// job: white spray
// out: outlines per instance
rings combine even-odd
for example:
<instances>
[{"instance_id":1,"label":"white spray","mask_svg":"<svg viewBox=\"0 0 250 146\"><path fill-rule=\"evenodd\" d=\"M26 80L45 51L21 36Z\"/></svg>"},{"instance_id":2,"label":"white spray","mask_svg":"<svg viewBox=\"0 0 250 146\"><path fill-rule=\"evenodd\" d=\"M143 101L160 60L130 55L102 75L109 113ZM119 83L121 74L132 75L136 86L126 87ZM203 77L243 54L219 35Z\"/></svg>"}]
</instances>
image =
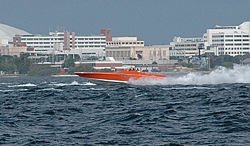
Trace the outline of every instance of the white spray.
<instances>
[{"instance_id":1,"label":"white spray","mask_svg":"<svg viewBox=\"0 0 250 146\"><path fill-rule=\"evenodd\" d=\"M233 69L228 69L223 67L219 67L211 72L207 74L198 73L192 72L194 73L189 73L185 75L178 77L171 77L171 75L168 79L162 80L146 80L145 79L141 80L135 81L131 84L142 85L166 85L181 84L185 85L196 84L200 85L205 84L213 84L232 83L250 83L250 66L248 66L234 65Z\"/></svg>"}]
</instances>

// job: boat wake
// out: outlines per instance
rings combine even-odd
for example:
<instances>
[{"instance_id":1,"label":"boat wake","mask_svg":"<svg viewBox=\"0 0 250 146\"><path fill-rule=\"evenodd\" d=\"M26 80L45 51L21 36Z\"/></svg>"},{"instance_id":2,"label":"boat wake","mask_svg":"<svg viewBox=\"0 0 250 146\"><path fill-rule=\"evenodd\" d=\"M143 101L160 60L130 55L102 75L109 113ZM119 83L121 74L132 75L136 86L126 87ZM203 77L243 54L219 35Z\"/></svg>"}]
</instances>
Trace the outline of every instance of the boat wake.
<instances>
[{"instance_id":1,"label":"boat wake","mask_svg":"<svg viewBox=\"0 0 250 146\"><path fill-rule=\"evenodd\" d=\"M250 83L250 66L245 66L235 65L232 69L228 69L223 67L219 67L213 71L207 74L197 73L189 73L185 75L177 77L170 77L166 79L162 80L154 80L146 79L148 80L142 79L140 79L136 81L130 81L131 84L138 85L171 85L180 84L187 85L194 84L198 85L207 84L214 84L233 83Z\"/></svg>"}]
</instances>

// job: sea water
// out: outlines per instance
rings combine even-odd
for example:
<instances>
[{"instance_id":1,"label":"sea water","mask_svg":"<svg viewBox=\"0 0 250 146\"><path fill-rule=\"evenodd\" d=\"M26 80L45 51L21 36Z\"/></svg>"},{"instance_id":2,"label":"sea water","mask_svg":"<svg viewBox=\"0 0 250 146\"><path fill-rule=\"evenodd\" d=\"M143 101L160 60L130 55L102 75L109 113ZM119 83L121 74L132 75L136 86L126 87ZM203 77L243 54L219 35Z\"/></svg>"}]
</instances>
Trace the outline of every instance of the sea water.
<instances>
[{"instance_id":1,"label":"sea water","mask_svg":"<svg viewBox=\"0 0 250 146\"><path fill-rule=\"evenodd\" d=\"M111 84L105 83L97 84L89 80L78 77L30 77L0 78L0 145L21 145L25 146L34 145L122 145L231 145L248 145L250 142L249 138L250 118L250 95L250 67L246 66L235 66L234 69L226 69L221 67L214 71L208 74L191 73L184 75L170 75L169 79L158 81L151 80L135 81L131 81L131 84Z\"/></svg>"}]
</instances>

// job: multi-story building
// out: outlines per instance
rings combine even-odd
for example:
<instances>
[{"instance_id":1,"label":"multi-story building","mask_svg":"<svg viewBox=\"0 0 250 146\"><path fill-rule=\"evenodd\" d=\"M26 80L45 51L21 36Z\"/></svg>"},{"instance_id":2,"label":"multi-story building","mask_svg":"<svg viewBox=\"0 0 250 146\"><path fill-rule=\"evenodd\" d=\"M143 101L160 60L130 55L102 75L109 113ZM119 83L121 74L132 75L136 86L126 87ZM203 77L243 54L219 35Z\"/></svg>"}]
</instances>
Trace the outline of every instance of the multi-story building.
<instances>
[{"instance_id":1,"label":"multi-story building","mask_svg":"<svg viewBox=\"0 0 250 146\"><path fill-rule=\"evenodd\" d=\"M129 60L133 59L140 60L168 60L169 58L169 46L163 45L148 46L144 46L144 41L141 41L137 40L137 37L114 37L113 36L112 41L107 41L106 50L106 57L112 57L116 60Z\"/></svg>"},{"instance_id":2,"label":"multi-story building","mask_svg":"<svg viewBox=\"0 0 250 146\"><path fill-rule=\"evenodd\" d=\"M101 57L105 56L106 38L106 37L102 35L90 36L79 36L74 33L76 32L59 32L55 31L57 32L49 32L49 36L35 35L16 35L13 39L13 44L17 46L21 44L26 44L28 49L28 53L33 54L31 55L44 54L77 54L82 58L90 56L94 56Z\"/></svg>"},{"instance_id":3,"label":"multi-story building","mask_svg":"<svg viewBox=\"0 0 250 146\"><path fill-rule=\"evenodd\" d=\"M203 39L202 37L194 38L185 38L175 37L171 43L170 44L170 56L174 56L184 58L198 55L199 53L203 54L205 53L217 55L228 55L232 56L243 55L247 53L250 53L250 22L244 22L238 26L218 26L218 25L211 29L207 29L205 34L203 34ZM199 45L204 45L203 49L199 49Z\"/></svg>"},{"instance_id":4,"label":"multi-story building","mask_svg":"<svg viewBox=\"0 0 250 146\"><path fill-rule=\"evenodd\" d=\"M244 22L238 26L218 26L218 25L211 29L207 29L207 31L203 36L205 42L205 46L208 48L214 49L215 54L218 55L228 55L232 56L243 55L247 53L250 53L250 22Z\"/></svg>"},{"instance_id":5,"label":"multi-story building","mask_svg":"<svg viewBox=\"0 0 250 146\"><path fill-rule=\"evenodd\" d=\"M133 59L140 60L169 60L169 46L165 45L156 45L154 46L133 47L126 47L110 48L106 48L106 56L108 57L112 57L116 60L135 60Z\"/></svg>"},{"instance_id":6,"label":"multi-story building","mask_svg":"<svg viewBox=\"0 0 250 146\"><path fill-rule=\"evenodd\" d=\"M142 40L137 40L137 37L114 37L113 36L112 41L107 41L106 43L106 47L110 48L125 47L143 47L144 45L144 41Z\"/></svg>"},{"instance_id":7,"label":"multi-story building","mask_svg":"<svg viewBox=\"0 0 250 146\"><path fill-rule=\"evenodd\" d=\"M204 42L202 37L188 38L174 37L173 42L170 43L170 56L174 56L180 58L186 58L198 55L199 53L199 51L203 51L204 50L199 50L199 48L202 43L203 46ZM204 52L200 52L201 54Z\"/></svg>"},{"instance_id":8,"label":"multi-story building","mask_svg":"<svg viewBox=\"0 0 250 146\"><path fill-rule=\"evenodd\" d=\"M14 45L10 43L10 45L8 39L0 39L0 56L3 55L18 56L20 56L20 53L26 53L27 51L27 47L25 45L21 46L22 45L18 46L14 46Z\"/></svg>"},{"instance_id":9,"label":"multi-story building","mask_svg":"<svg viewBox=\"0 0 250 146\"><path fill-rule=\"evenodd\" d=\"M26 53L27 51L27 47L25 46L20 46L16 47L18 46L12 46L14 45L10 44L7 46L0 46L0 56L3 55L18 56L20 56L20 53Z\"/></svg>"}]
</instances>

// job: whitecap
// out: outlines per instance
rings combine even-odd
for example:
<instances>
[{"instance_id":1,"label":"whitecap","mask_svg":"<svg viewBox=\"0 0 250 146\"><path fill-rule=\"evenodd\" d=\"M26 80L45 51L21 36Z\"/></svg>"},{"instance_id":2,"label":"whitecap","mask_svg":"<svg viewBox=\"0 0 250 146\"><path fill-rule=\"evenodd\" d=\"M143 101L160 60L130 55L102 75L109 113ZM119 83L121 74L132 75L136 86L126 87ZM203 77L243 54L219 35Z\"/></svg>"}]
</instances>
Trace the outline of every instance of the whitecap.
<instances>
[{"instance_id":1,"label":"whitecap","mask_svg":"<svg viewBox=\"0 0 250 146\"><path fill-rule=\"evenodd\" d=\"M74 81L69 85L78 85L80 84L76 81Z\"/></svg>"},{"instance_id":2,"label":"whitecap","mask_svg":"<svg viewBox=\"0 0 250 146\"><path fill-rule=\"evenodd\" d=\"M20 90L16 90L19 91L27 91L29 89L18 89Z\"/></svg>"},{"instance_id":3,"label":"whitecap","mask_svg":"<svg viewBox=\"0 0 250 146\"><path fill-rule=\"evenodd\" d=\"M0 84L4 85L11 84L13 83L0 83Z\"/></svg>"},{"instance_id":4,"label":"whitecap","mask_svg":"<svg viewBox=\"0 0 250 146\"><path fill-rule=\"evenodd\" d=\"M4 92L2 93L9 92L14 92L16 90L0 90L0 92Z\"/></svg>"},{"instance_id":5,"label":"whitecap","mask_svg":"<svg viewBox=\"0 0 250 146\"><path fill-rule=\"evenodd\" d=\"M52 88L43 88L45 89L40 89L37 91L55 91L62 92L64 90Z\"/></svg>"},{"instance_id":6,"label":"whitecap","mask_svg":"<svg viewBox=\"0 0 250 146\"><path fill-rule=\"evenodd\" d=\"M92 90L101 90L99 91L104 90L105 90L105 88L89 88Z\"/></svg>"},{"instance_id":7,"label":"whitecap","mask_svg":"<svg viewBox=\"0 0 250 146\"><path fill-rule=\"evenodd\" d=\"M28 87L37 86L37 85L29 83L25 84L22 84L9 86L7 87Z\"/></svg>"},{"instance_id":8,"label":"whitecap","mask_svg":"<svg viewBox=\"0 0 250 146\"><path fill-rule=\"evenodd\" d=\"M88 82L83 85L96 85L96 84L89 82Z\"/></svg>"},{"instance_id":9,"label":"whitecap","mask_svg":"<svg viewBox=\"0 0 250 146\"><path fill-rule=\"evenodd\" d=\"M196 89L207 90L211 90L216 88L202 87L180 87L176 88L172 87L170 88L161 88L164 90L191 90Z\"/></svg>"}]
</instances>

